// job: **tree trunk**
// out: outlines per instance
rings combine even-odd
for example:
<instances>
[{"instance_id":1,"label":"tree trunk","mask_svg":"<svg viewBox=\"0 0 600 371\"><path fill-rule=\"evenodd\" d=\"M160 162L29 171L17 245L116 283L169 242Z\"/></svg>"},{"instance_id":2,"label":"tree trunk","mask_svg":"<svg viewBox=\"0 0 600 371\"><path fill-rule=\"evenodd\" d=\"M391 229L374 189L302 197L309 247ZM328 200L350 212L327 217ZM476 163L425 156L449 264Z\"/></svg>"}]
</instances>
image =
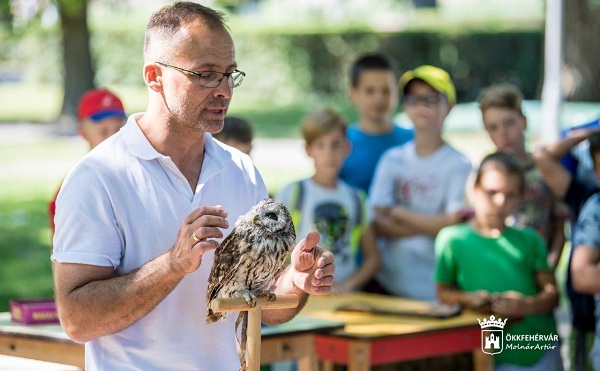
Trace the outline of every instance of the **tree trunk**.
<instances>
[{"instance_id":1,"label":"tree trunk","mask_svg":"<svg viewBox=\"0 0 600 371\"><path fill-rule=\"evenodd\" d=\"M565 99L572 101L589 101L600 102L600 64L597 59L600 54L600 5L590 0L564 0L563 7L564 11L563 28L564 71L562 85Z\"/></svg>"},{"instance_id":2,"label":"tree trunk","mask_svg":"<svg viewBox=\"0 0 600 371\"><path fill-rule=\"evenodd\" d=\"M90 49L90 37L87 22L87 0L58 0L58 6L60 15L61 23L63 54L64 76L63 84L64 90L63 106L61 112L61 121L69 121L74 124L79 100L85 91L94 87L94 72Z\"/></svg>"}]
</instances>

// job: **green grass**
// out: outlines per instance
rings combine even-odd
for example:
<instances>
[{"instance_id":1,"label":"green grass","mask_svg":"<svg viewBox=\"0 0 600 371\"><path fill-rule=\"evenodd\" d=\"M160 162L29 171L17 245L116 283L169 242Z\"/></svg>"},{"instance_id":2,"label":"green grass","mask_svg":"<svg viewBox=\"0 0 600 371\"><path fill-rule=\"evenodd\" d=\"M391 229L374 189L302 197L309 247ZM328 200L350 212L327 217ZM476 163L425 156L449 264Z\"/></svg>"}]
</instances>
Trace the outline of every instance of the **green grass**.
<instances>
[{"instance_id":1,"label":"green grass","mask_svg":"<svg viewBox=\"0 0 600 371\"><path fill-rule=\"evenodd\" d=\"M8 299L52 298L53 294L52 274L50 260L50 232L47 208L48 197L44 192L30 193L32 187L21 188L23 193L15 191L24 184L2 181L0 185L0 189L4 190L8 187L14 191L5 192L0 199L0 268L0 311L8 311Z\"/></svg>"}]
</instances>

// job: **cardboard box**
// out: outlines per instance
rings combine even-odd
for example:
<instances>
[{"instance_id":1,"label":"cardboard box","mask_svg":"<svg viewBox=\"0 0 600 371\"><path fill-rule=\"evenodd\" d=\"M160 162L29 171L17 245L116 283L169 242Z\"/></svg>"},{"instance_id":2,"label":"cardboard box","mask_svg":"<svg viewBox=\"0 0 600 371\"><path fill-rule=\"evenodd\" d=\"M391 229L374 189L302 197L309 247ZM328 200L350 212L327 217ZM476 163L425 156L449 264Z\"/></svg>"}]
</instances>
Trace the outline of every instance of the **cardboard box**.
<instances>
[{"instance_id":1,"label":"cardboard box","mask_svg":"<svg viewBox=\"0 0 600 371\"><path fill-rule=\"evenodd\" d=\"M12 321L27 324L38 324L59 323L56 307L55 303L53 299L41 299L37 300L9 300L10 310Z\"/></svg>"}]
</instances>

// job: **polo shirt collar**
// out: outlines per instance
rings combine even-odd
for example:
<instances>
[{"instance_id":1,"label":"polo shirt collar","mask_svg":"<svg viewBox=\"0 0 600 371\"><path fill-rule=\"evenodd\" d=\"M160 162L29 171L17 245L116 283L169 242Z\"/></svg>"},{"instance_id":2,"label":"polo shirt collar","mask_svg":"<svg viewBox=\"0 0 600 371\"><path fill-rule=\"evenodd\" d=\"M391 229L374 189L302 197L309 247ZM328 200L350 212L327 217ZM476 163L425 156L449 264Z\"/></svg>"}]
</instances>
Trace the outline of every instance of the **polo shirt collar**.
<instances>
[{"instance_id":1,"label":"polo shirt collar","mask_svg":"<svg viewBox=\"0 0 600 371\"><path fill-rule=\"evenodd\" d=\"M142 116L142 112L129 116L126 124L121 130L124 140L132 154L137 157L144 160L150 160L168 157L158 152L150 143L143 133L136 121ZM230 153L220 146L216 144L210 133L205 133L205 164L207 159L214 161L217 168L222 168L225 162L230 161L232 158Z\"/></svg>"},{"instance_id":2,"label":"polo shirt collar","mask_svg":"<svg viewBox=\"0 0 600 371\"><path fill-rule=\"evenodd\" d=\"M138 113L136 114L130 115L125 125L121 130L124 141L133 155L144 160L151 160L166 157L161 154L153 147L145 136L137 123L137 119L141 117L143 113Z\"/></svg>"}]
</instances>

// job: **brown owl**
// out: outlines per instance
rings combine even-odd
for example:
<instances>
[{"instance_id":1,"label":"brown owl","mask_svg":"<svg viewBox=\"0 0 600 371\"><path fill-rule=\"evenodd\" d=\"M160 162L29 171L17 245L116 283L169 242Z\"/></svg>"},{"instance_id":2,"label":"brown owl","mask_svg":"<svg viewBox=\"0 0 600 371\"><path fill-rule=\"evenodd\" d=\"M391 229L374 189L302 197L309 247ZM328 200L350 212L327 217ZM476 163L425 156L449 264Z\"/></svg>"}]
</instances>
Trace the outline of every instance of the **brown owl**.
<instances>
[{"instance_id":1,"label":"brown owl","mask_svg":"<svg viewBox=\"0 0 600 371\"><path fill-rule=\"evenodd\" d=\"M264 199L238 219L234 228L215 251L213 265L209 276L206 300L208 305L213 298L243 297L250 306L254 307L256 297L267 296L273 301L276 295L268 290L274 278L282 272L286 265L286 259L294 247L296 237L293 223L289 211L283 204L270 199ZM236 332L241 320L244 321L240 343L244 349L247 324L247 311L241 313L236 322ZM205 319L207 323L212 323L226 316L226 313L219 312L215 313L208 307L208 313ZM240 361L244 370L244 355L240 354Z\"/></svg>"}]
</instances>

